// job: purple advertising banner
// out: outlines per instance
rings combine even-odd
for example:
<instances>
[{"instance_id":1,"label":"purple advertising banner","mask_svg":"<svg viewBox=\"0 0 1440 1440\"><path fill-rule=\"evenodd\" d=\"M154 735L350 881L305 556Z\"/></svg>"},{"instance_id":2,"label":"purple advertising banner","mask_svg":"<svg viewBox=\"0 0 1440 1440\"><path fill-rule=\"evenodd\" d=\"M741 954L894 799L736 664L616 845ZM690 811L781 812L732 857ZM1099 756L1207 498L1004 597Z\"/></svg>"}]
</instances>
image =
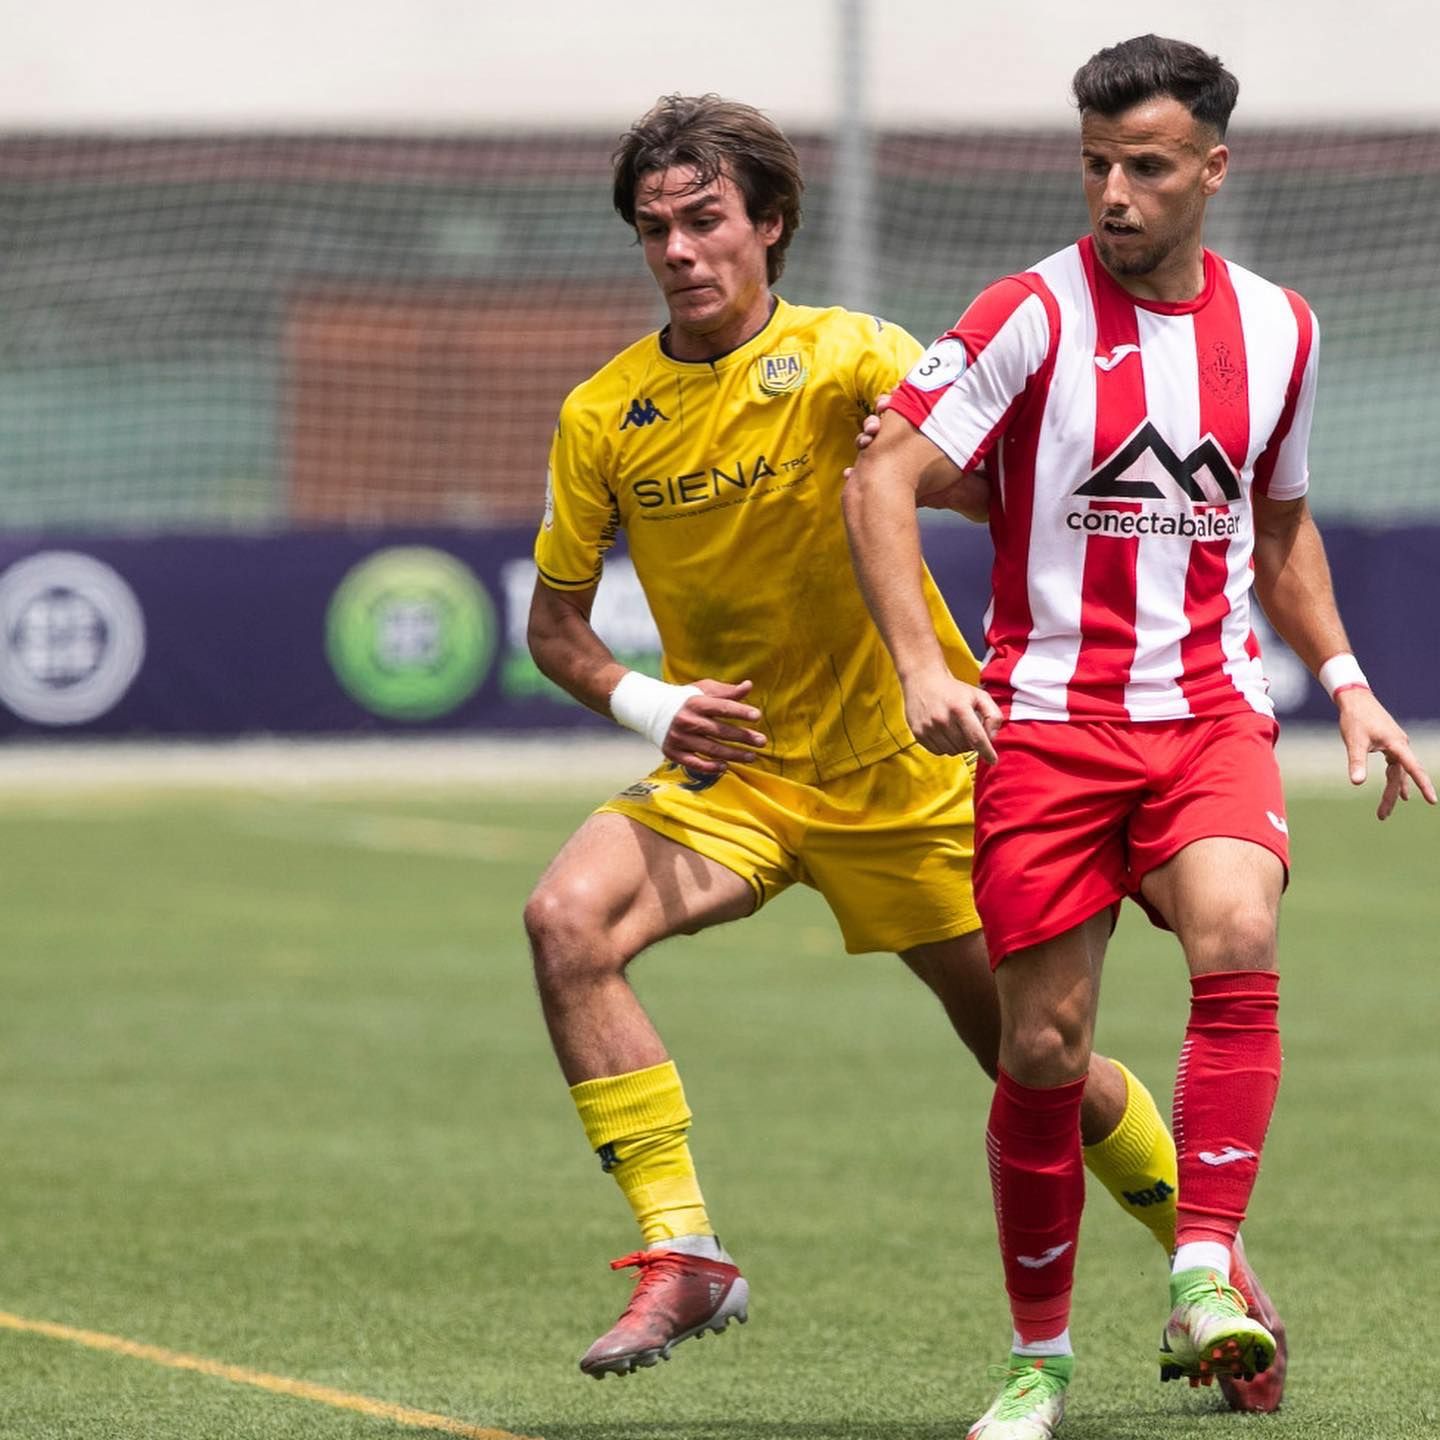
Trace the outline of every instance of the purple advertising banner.
<instances>
[{"instance_id":1,"label":"purple advertising banner","mask_svg":"<svg viewBox=\"0 0 1440 1440\"><path fill-rule=\"evenodd\" d=\"M19 735L229 736L260 732L285 734L530 729L605 723L557 692L534 668L525 646L525 618L534 578L531 530L295 533L266 537L0 539L0 734ZM1356 653L1388 706L1404 721L1440 720L1440 667L1434 665L1428 618L1440 612L1440 525L1380 530L1330 524L1325 533L1336 586ZM978 528L956 523L926 529L926 552L937 580L976 645L988 590L989 538ZM597 630L624 663L658 672L658 638L633 570L622 551L611 556L592 616ZM1259 635L1281 716L1325 720L1334 710L1297 661L1263 626Z\"/></svg>"}]
</instances>

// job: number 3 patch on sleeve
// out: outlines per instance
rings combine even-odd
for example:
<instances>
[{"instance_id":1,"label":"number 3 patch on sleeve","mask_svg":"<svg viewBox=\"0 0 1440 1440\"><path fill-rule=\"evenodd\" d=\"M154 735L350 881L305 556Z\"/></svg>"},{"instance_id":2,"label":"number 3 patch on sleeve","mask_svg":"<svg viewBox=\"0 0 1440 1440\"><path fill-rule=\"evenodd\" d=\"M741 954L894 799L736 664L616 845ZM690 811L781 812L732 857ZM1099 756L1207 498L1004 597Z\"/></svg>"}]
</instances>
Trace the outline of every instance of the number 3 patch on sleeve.
<instances>
[{"instance_id":1,"label":"number 3 patch on sleeve","mask_svg":"<svg viewBox=\"0 0 1440 1440\"><path fill-rule=\"evenodd\" d=\"M964 342L957 337L947 336L935 342L908 373L908 382L920 390L931 392L948 387L963 373L968 363L968 354Z\"/></svg>"}]
</instances>

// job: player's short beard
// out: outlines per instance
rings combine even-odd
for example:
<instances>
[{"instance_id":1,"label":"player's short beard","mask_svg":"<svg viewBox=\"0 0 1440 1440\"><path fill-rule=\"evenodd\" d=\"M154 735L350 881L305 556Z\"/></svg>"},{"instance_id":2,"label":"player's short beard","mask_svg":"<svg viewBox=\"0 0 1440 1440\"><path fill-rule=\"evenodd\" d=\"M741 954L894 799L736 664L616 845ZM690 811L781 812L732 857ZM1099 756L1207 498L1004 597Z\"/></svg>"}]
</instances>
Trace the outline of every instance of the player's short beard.
<instances>
[{"instance_id":1,"label":"player's short beard","mask_svg":"<svg viewBox=\"0 0 1440 1440\"><path fill-rule=\"evenodd\" d=\"M1122 256L1111 246L1103 235L1097 233L1095 237L1096 245L1105 268L1114 275L1132 277L1148 275L1158 268L1174 249L1174 243L1160 242Z\"/></svg>"},{"instance_id":2,"label":"player's short beard","mask_svg":"<svg viewBox=\"0 0 1440 1440\"><path fill-rule=\"evenodd\" d=\"M1163 265L1180 245L1185 243L1193 230L1198 235L1204 213L1203 201L1192 204L1184 216L1174 217L1174 223L1167 227L1168 233L1156 239L1147 246L1123 256L1112 247L1097 225L1094 231L1095 242L1102 262L1109 271L1116 276L1137 277L1151 274Z\"/></svg>"}]
</instances>

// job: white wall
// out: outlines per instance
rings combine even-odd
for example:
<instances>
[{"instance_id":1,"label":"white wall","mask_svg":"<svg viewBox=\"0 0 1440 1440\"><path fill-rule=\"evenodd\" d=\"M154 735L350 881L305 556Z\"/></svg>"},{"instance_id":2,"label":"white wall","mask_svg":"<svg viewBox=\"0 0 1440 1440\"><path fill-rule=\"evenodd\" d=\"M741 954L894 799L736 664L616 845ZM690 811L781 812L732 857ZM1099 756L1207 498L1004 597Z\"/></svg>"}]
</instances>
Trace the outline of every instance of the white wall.
<instances>
[{"instance_id":1,"label":"white wall","mask_svg":"<svg viewBox=\"0 0 1440 1440\"><path fill-rule=\"evenodd\" d=\"M129 0L0 0L0 127L327 126L623 125L663 91L713 89L763 106L785 124L825 125L835 111L835 0L533 0ZM1208 6L1162 0L870 0L871 106L881 122L948 124L963 122L1065 123L1068 76L1095 48L1146 30L1183 36L1218 52L1242 81L1241 120L1350 119L1440 122L1440 93L1429 61L1440 42L1440 7L1425 0L1301 0L1211 0Z\"/></svg>"}]
</instances>

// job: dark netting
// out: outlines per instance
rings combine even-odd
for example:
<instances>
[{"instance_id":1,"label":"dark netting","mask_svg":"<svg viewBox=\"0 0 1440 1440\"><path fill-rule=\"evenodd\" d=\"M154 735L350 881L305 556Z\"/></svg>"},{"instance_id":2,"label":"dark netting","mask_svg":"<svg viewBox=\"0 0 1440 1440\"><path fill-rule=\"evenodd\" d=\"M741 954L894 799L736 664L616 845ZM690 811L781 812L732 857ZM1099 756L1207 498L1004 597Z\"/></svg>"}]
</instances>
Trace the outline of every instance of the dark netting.
<instances>
[{"instance_id":1,"label":"dark netting","mask_svg":"<svg viewBox=\"0 0 1440 1440\"><path fill-rule=\"evenodd\" d=\"M609 204L609 136L525 136L408 139L374 137L0 138L0 525L7 529L256 530L308 525L528 523L539 511L549 433L563 393L662 316L637 252ZM1210 242L1235 260L1304 293L1319 314L1325 343L1312 463L1316 510L1384 521L1440 513L1440 486L1429 459L1440 441L1440 349L1440 132L1235 132L1231 178L1211 211ZM876 145L874 308L929 341L984 283L1066 244L1084 229L1074 134L884 135ZM833 302L831 147L806 138L807 213L780 290L797 303Z\"/></svg>"}]
</instances>

